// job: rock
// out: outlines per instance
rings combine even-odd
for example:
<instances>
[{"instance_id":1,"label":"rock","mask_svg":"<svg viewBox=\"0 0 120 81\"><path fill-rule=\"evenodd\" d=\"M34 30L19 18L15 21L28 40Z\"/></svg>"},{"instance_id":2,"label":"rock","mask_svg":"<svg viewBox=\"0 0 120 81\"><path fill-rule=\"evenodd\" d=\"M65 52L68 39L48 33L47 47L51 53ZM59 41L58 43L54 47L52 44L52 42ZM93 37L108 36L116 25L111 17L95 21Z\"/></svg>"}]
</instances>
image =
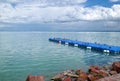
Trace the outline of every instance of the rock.
<instances>
[{"instance_id":1,"label":"rock","mask_svg":"<svg viewBox=\"0 0 120 81\"><path fill-rule=\"evenodd\" d=\"M73 78L78 78L80 76L73 74L67 74L67 76L69 76Z\"/></svg>"},{"instance_id":2,"label":"rock","mask_svg":"<svg viewBox=\"0 0 120 81\"><path fill-rule=\"evenodd\" d=\"M89 73L95 73L93 72L98 73L100 69L98 66L97 66L90 66L89 71L88 69Z\"/></svg>"},{"instance_id":3,"label":"rock","mask_svg":"<svg viewBox=\"0 0 120 81\"><path fill-rule=\"evenodd\" d=\"M88 77L88 81L94 81L100 79L98 77L91 74L89 74Z\"/></svg>"},{"instance_id":4,"label":"rock","mask_svg":"<svg viewBox=\"0 0 120 81\"><path fill-rule=\"evenodd\" d=\"M109 76L108 75L108 73L106 71L102 70L101 69L98 73L99 77L102 78Z\"/></svg>"},{"instance_id":5,"label":"rock","mask_svg":"<svg viewBox=\"0 0 120 81\"><path fill-rule=\"evenodd\" d=\"M81 73L80 75L79 73L79 79L78 77L77 81L86 81L88 77L89 76L85 73Z\"/></svg>"},{"instance_id":6,"label":"rock","mask_svg":"<svg viewBox=\"0 0 120 81\"><path fill-rule=\"evenodd\" d=\"M104 65L101 69L106 71L110 71L112 67L107 65Z\"/></svg>"},{"instance_id":7,"label":"rock","mask_svg":"<svg viewBox=\"0 0 120 81\"><path fill-rule=\"evenodd\" d=\"M28 76L26 80L27 81L44 81L44 77L42 76L36 76L28 75Z\"/></svg>"},{"instance_id":8,"label":"rock","mask_svg":"<svg viewBox=\"0 0 120 81\"><path fill-rule=\"evenodd\" d=\"M67 77L62 81L71 81L71 77Z\"/></svg>"},{"instance_id":9,"label":"rock","mask_svg":"<svg viewBox=\"0 0 120 81\"><path fill-rule=\"evenodd\" d=\"M79 76L74 73L74 70L67 70L63 72L64 76L68 76L74 78L78 78Z\"/></svg>"},{"instance_id":10,"label":"rock","mask_svg":"<svg viewBox=\"0 0 120 81\"><path fill-rule=\"evenodd\" d=\"M120 73L120 62L118 61L119 62L114 62L112 65L112 69L118 73Z\"/></svg>"},{"instance_id":11,"label":"rock","mask_svg":"<svg viewBox=\"0 0 120 81\"><path fill-rule=\"evenodd\" d=\"M77 78L71 78L71 81L77 81Z\"/></svg>"},{"instance_id":12,"label":"rock","mask_svg":"<svg viewBox=\"0 0 120 81\"><path fill-rule=\"evenodd\" d=\"M102 70L97 70L97 72L93 70L94 71L90 72L89 76L88 74L88 78L90 81L94 81L105 77L108 76L108 72L107 74L106 71Z\"/></svg>"},{"instance_id":13,"label":"rock","mask_svg":"<svg viewBox=\"0 0 120 81\"><path fill-rule=\"evenodd\" d=\"M67 70L62 73L65 75L72 74L73 72L73 70Z\"/></svg>"},{"instance_id":14,"label":"rock","mask_svg":"<svg viewBox=\"0 0 120 81\"><path fill-rule=\"evenodd\" d=\"M110 75L114 75L118 73L115 71L111 71L110 72L109 71Z\"/></svg>"},{"instance_id":15,"label":"rock","mask_svg":"<svg viewBox=\"0 0 120 81\"><path fill-rule=\"evenodd\" d=\"M77 69L79 70L76 70L75 74L79 76L77 79L77 81L83 81L87 80L88 76L87 75L82 69Z\"/></svg>"},{"instance_id":16,"label":"rock","mask_svg":"<svg viewBox=\"0 0 120 81\"><path fill-rule=\"evenodd\" d=\"M80 75L78 74L85 73L85 72L81 69L77 69L79 70L76 70L75 74Z\"/></svg>"},{"instance_id":17,"label":"rock","mask_svg":"<svg viewBox=\"0 0 120 81\"><path fill-rule=\"evenodd\" d=\"M95 81L120 81L120 74L115 74L117 75L113 75L108 77L102 78L98 80Z\"/></svg>"},{"instance_id":18,"label":"rock","mask_svg":"<svg viewBox=\"0 0 120 81\"><path fill-rule=\"evenodd\" d=\"M79 77L78 75L75 74L74 70L67 70L54 76L51 80L53 80L53 81L72 81L72 79L75 79ZM71 78L69 79L69 77ZM71 79L71 80L70 80ZM74 81L74 80L73 81Z\"/></svg>"},{"instance_id":19,"label":"rock","mask_svg":"<svg viewBox=\"0 0 120 81\"><path fill-rule=\"evenodd\" d=\"M112 78L109 78L109 80L105 80L101 78L104 78L105 78L112 75L112 76L118 74L116 73L120 73L120 62L115 62L111 65L113 66L109 66L105 65L101 68L98 68L100 67L93 65L95 66L90 66L90 68L89 68L87 73L80 69L76 70L77 71L71 70L67 70L63 72L58 74L52 78L52 80L57 81L99 81L101 79L101 81L103 80L104 81L112 81ZM120 81L120 80L119 80L118 79L116 80L113 81ZM120 79L119 77L120 77L120 74L118 77Z\"/></svg>"},{"instance_id":20,"label":"rock","mask_svg":"<svg viewBox=\"0 0 120 81\"><path fill-rule=\"evenodd\" d=\"M57 79L51 79L51 81L64 81L60 78L55 78Z\"/></svg>"},{"instance_id":21,"label":"rock","mask_svg":"<svg viewBox=\"0 0 120 81\"><path fill-rule=\"evenodd\" d=\"M62 80L64 77L63 73L60 73L56 75L50 80L58 81L62 81Z\"/></svg>"}]
</instances>

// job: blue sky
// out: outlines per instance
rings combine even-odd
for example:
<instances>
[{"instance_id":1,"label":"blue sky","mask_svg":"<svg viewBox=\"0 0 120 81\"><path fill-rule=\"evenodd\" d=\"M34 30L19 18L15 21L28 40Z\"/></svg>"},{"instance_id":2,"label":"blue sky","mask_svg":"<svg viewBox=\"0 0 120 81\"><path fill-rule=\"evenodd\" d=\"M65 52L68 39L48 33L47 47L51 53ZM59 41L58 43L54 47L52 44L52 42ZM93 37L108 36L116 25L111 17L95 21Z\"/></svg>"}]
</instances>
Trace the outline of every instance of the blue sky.
<instances>
[{"instance_id":1,"label":"blue sky","mask_svg":"<svg viewBox=\"0 0 120 81\"><path fill-rule=\"evenodd\" d=\"M0 0L0 31L42 31L84 31L120 31L120 0Z\"/></svg>"}]
</instances>

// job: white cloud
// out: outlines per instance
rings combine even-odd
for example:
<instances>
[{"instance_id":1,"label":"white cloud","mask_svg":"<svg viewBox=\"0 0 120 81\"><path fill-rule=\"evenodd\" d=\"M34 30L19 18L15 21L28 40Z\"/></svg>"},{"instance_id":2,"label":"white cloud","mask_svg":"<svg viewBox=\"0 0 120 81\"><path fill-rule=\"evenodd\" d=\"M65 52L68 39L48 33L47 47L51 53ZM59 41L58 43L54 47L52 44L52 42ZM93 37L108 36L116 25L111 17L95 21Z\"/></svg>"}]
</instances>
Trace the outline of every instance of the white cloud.
<instances>
[{"instance_id":1,"label":"white cloud","mask_svg":"<svg viewBox=\"0 0 120 81\"><path fill-rule=\"evenodd\" d=\"M54 5L58 3L60 4L64 4L63 3L59 3L60 0L56 2L55 1L53 5L50 5L53 0L50 0L50 2L41 2L43 0L40 0L37 2L35 2L39 0L37 0L33 2L27 3L17 4L14 8L11 3L7 3L3 2L0 3L0 21L2 22L17 23L21 23L38 22L36 23L43 22L69 22L84 21L88 20L86 21L102 20L115 21L120 20L120 4L114 5L110 8L99 6L90 7L86 7L78 5L74 5L58 6ZM83 3L87 0L64 0L64 2L71 1L71 3ZM8 0L11 1L16 2L17 0ZM44 0L44 1L48 1L46 0ZM67 4L69 3L64 3ZM21 0L18 0L19 1Z\"/></svg>"},{"instance_id":2,"label":"white cloud","mask_svg":"<svg viewBox=\"0 0 120 81\"><path fill-rule=\"evenodd\" d=\"M120 5L114 5L110 8L108 8L99 6L95 6L91 8L86 8L82 9L84 10L82 15L83 15L84 18L82 19L87 20L115 20L119 18L120 20L120 13L119 15L120 12L119 7L120 9ZM80 12L81 14L81 11Z\"/></svg>"},{"instance_id":3,"label":"white cloud","mask_svg":"<svg viewBox=\"0 0 120 81\"><path fill-rule=\"evenodd\" d=\"M120 0L109 0L112 2L119 2Z\"/></svg>"},{"instance_id":4,"label":"white cloud","mask_svg":"<svg viewBox=\"0 0 120 81\"><path fill-rule=\"evenodd\" d=\"M70 5L74 5L84 3L88 0L6 0L6 2L13 3L32 3L30 2L34 3L47 4L48 5L57 6Z\"/></svg>"},{"instance_id":5,"label":"white cloud","mask_svg":"<svg viewBox=\"0 0 120 81\"><path fill-rule=\"evenodd\" d=\"M25 0L7 0L7 2L14 3L18 3L23 1Z\"/></svg>"}]
</instances>

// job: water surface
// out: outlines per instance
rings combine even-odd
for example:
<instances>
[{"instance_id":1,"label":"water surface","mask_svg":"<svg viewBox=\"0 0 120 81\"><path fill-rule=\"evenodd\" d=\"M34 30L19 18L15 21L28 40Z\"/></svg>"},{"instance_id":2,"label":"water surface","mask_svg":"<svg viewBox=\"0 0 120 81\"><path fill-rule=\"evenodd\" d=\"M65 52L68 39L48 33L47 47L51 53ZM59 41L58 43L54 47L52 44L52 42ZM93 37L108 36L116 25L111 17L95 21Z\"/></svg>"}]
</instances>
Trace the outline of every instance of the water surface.
<instances>
[{"instance_id":1,"label":"water surface","mask_svg":"<svg viewBox=\"0 0 120 81\"><path fill-rule=\"evenodd\" d=\"M60 72L69 69L76 69L81 68L85 70L91 65L99 65L110 64L115 61L119 61L120 59L120 55L113 55L115 54L110 55L93 51L91 51L75 47L67 46L54 43L48 41L49 38L52 37L57 37L66 38L74 40L78 40L88 42L96 42L104 44L114 45L116 46L120 46L120 32L70 32L66 33L62 32L63 33L53 32L0 32L0 81L25 81L26 77L30 74L35 75L42 75L46 77L46 81L50 81L50 78L56 74L58 72Z\"/></svg>"}]
</instances>

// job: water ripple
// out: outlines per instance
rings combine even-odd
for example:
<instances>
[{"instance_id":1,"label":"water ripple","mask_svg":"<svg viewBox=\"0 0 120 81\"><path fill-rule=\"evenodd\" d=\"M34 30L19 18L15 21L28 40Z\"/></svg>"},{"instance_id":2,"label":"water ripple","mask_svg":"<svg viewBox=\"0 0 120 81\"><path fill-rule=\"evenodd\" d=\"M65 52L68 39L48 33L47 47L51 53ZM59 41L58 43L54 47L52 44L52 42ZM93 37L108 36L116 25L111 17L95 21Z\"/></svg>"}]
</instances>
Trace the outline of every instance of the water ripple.
<instances>
[{"instance_id":1,"label":"water ripple","mask_svg":"<svg viewBox=\"0 0 120 81\"><path fill-rule=\"evenodd\" d=\"M105 33L97 32L92 32L68 33L52 33L54 32L45 33L35 32L37 33L27 32L29 33L23 32L0 32L0 67L0 81L25 81L26 77L28 74L39 75L44 75L46 78L47 76L46 81L50 81L48 80L55 74L64 70L71 69L76 69L81 68L85 70L91 65L99 65L110 64L115 61L119 61L120 60L120 56L118 55L108 55L101 53L74 47L63 45L58 44L50 42L48 40L49 37L58 37L67 38L89 42L96 42L113 45L120 45L120 39L119 32L108 32L110 33L104 32Z\"/></svg>"}]
</instances>

